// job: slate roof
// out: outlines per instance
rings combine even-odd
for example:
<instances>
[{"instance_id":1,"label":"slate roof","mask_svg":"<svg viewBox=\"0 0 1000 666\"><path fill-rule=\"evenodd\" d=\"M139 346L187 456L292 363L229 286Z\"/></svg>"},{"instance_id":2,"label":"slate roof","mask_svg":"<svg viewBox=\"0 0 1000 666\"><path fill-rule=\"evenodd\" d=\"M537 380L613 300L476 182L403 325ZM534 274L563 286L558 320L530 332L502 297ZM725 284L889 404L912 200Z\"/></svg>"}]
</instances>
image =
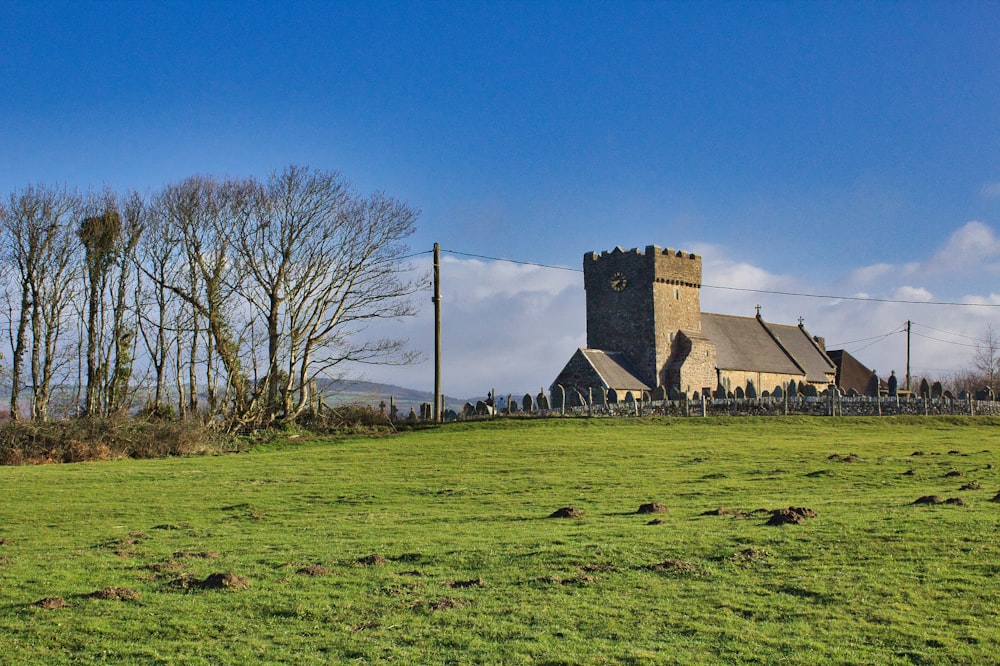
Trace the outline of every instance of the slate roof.
<instances>
[{"instance_id":1,"label":"slate roof","mask_svg":"<svg viewBox=\"0 0 1000 666\"><path fill-rule=\"evenodd\" d=\"M584 357L600 378L605 388L631 390L653 390L640 377L639 373L624 352L609 351L593 349L579 349L578 352Z\"/></svg>"},{"instance_id":2,"label":"slate roof","mask_svg":"<svg viewBox=\"0 0 1000 666\"><path fill-rule=\"evenodd\" d=\"M803 327L768 323L757 317L743 317L706 313L702 313L702 332L716 345L717 367L724 370L736 370L790 374L803 374L809 382L823 382L828 380L828 375L836 372L836 366Z\"/></svg>"},{"instance_id":3,"label":"slate roof","mask_svg":"<svg viewBox=\"0 0 1000 666\"><path fill-rule=\"evenodd\" d=\"M845 350L832 350L826 353L834 362L837 369L837 385L846 391L853 389L860 394L864 394L866 390L873 371L867 367ZM880 386L887 386L887 382L880 379Z\"/></svg>"},{"instance_id":4,"label":"slate roof","mask_svg":"<svg viewBox=\"0 0 1000 666\"><path fill-rule=\"evenodd\" d=\"M798 366L769 332L760 319L707 313L701 313L702 332L716 345L716 366L723 370L737 370L789 374L805 374L804 369Z\"/></svg>"},{"instance_id":5,"label":"slate roof","mask_svg":"<svg viewBox=\"0 0 1000 666\"><path fill-rule=\"evenodd\" d=\"M828 375L836 373L836 367L827 355L801 326L781 325L767 323L765 324L778 339L787 352L794 358L796 362L805 372L807 380L811 382L821 382L828 381Z\"/></svg>"}]
</instances>

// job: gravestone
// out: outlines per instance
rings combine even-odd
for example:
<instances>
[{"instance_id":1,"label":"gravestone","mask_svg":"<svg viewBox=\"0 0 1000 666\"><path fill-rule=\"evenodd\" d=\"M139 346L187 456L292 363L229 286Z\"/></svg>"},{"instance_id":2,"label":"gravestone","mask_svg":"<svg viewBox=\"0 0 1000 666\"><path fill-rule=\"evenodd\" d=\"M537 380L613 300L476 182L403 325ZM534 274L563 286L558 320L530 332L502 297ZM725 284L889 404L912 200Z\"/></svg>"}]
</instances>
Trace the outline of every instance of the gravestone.
<instances>
[{"instance_id":1,"label":"gravestone","mask_svg":"<svg viewBox=\"0 0 1000 666\"><path fill-rule=\"evenodd\" d=\"M522 399L522 405L523 411L529 413L533 411L534 405L532 397L530 394L525 394Z\"/></svg>"}]
</instances>

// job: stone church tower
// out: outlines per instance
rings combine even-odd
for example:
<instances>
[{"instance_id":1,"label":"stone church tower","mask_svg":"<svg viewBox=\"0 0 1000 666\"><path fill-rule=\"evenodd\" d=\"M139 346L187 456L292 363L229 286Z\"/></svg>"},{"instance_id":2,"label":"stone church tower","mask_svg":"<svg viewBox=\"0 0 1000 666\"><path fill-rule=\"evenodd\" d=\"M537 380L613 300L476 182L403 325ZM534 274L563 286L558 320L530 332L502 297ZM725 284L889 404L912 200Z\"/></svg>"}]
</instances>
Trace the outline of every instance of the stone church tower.
<instances>
[{"instance_id":1,"label":"stone church tower","mask_svg":"<svg viewBox=\"0 0 1000 666\"><path fill-rule=\"evenodd\" d=\"M715 347L702 333L700 298L702 261L700 256L651 245L642 250L624 250L617 248L609 252L585 254L583 260L587 315L587 346L591 349L614 350L626 353L644 380L651 386L675 387L687 391L715 387ZM685 377L679 376L683 365ZM685 364L688 358L695 362Z\"/></svg>"}]
</instances>

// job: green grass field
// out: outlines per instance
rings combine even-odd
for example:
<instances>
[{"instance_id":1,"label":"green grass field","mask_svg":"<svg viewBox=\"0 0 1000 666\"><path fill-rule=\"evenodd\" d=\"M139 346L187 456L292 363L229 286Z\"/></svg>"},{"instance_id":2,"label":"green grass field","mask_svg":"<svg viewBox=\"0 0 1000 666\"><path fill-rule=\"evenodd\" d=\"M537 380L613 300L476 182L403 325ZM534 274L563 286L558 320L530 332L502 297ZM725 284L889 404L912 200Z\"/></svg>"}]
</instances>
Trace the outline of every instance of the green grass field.
<instances>
[{"instance_id":1,"label":"green grass field","mask_svg":"<svg viewBox=\"0 0 1000 666\"><path fill-rule=\"evenodd\" d=\"M0 468L0 663L242 663L767 664L985 664L1000 660L1000 501L1000 419L776 419L503 421L453 425L390 437L288 442L227 456ZM768 526L769 515L752 511L791 506L815 510L802 524ZM214 589L213 572L242 577L250 586ZM965 504L913 505L926 495L963 499ZM548 518L565 505L582 510L580 518ZM664 504L667 513L635 513L648 501ZM35 604L53 597L65 602L56 609ZM720 507L745 514L702 515ZM977 480L981 490L959 490Z\"/></svg>"}]
</instances>

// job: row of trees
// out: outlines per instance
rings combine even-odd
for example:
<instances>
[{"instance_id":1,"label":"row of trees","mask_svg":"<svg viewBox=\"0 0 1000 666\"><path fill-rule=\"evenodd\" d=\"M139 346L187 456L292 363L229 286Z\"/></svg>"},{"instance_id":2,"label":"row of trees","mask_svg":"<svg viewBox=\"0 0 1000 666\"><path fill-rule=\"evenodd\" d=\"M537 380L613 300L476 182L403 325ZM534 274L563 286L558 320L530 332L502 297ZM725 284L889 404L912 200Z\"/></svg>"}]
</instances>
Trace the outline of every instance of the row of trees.
<instances>
[{"instance_id":1,"label":"row of trees","mask_svg":"<svg viewBox=\"0 0 1000 666\"><path fill-rule=\"evenodd\" d=\"M405 240L415 231L416 210L384 194L356 195L339 173L291 166L263 180L191 177L147 196L135 192L86 194L46 185L29 186L0 201L0 265L10 349L8 367L10 414L16 420L30 404L30 418L44 421L54 412L53 394L68 387L72 412L106 416L141 407L153 413L202 418L229 428L258 427L296 419L310 407L312 379L331 375L346 362L409 362L403 340L363 336L365 325L375 320L410 316L415 283L406 279Z\"/></svg>"}]
</instances>

